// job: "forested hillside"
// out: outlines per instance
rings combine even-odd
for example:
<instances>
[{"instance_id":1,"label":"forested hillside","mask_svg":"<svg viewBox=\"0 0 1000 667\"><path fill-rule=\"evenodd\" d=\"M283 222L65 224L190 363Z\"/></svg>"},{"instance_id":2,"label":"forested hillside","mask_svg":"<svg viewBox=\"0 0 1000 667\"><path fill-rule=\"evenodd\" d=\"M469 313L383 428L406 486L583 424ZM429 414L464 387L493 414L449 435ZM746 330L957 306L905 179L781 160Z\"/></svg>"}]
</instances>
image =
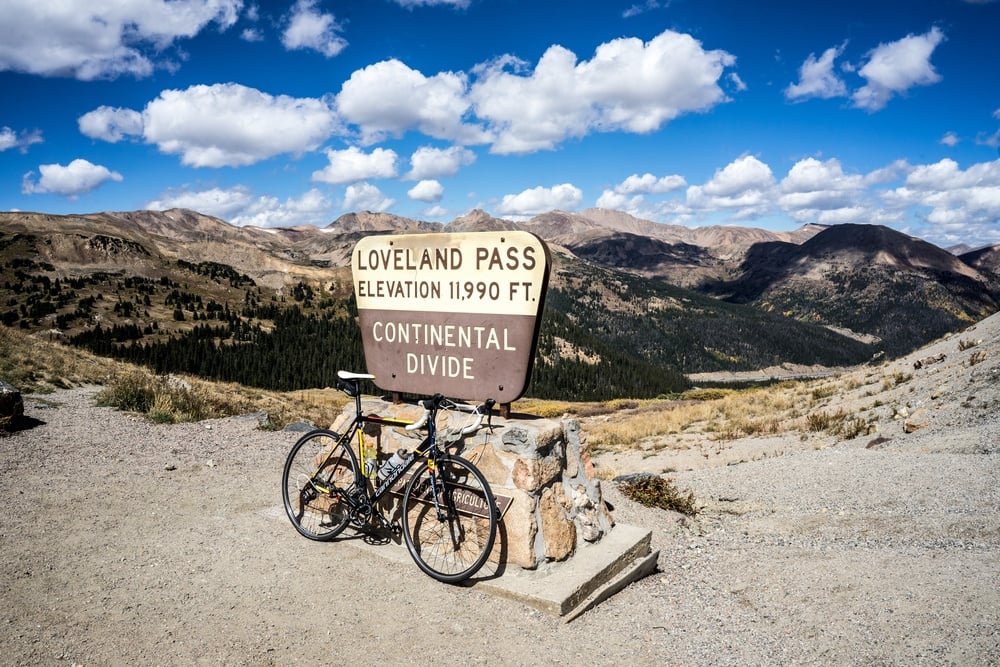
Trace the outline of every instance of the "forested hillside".
<instances>
[{"instance_id":1,"label":"forested hillside","mask_svg":"<svg viewBox=\"0 0 1000 667\"><path fill-rule=\"evenodd\" d=\"M170 259L144 244L103 234L73 242L101 261L102 271L80 263L59 265L49 250L62 239L41 235L0 233L0 320L6 325L49 334L50 338L87 348L97 353L145 364L161 373L180 372L278 390L333 386L337 369L365 370L349 272L343 267L322 268L323 282L304 280L276 288L262 284L243 271L216 260ZM582 400L663 395L681 391L688 385L682 373L712 370L743 370L787 362L828 365L857 363L869 359L874 349L824 328L714 300L664 283L604 268L556 252L529 396Z\"/></svg>"}]
</instances>

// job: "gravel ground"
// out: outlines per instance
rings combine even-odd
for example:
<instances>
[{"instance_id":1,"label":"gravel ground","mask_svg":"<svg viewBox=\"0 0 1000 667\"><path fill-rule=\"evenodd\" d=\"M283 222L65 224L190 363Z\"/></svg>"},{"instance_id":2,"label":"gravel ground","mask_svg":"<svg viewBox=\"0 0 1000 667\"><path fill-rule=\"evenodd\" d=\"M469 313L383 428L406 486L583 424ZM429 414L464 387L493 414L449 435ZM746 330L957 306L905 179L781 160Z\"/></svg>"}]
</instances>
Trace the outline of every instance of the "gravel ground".
<instances>
[{"instance_id":1,"label":"gravel ground","mask_svg":"<svg viewBox=\"0 0 1000 667\"><path fill-rule=\"evenodd\" d=\"M0 548L0 663L15 665L309 665L323 662L521 665L533 664L668 665L1000 665L1000 425L995 354L982 364L975 389L978 404L995 409L938 411L929 427L869 449L865 438L805 449L790 440L784 454L734 465L706 466L673 474L679 486L691 489L706 508L696 520L636 505L603 484L618 521L653 529L653 547L660 550L659 571L629 587L570 623L470 588L440 585L412 566L372 556L345 543L313 543L298 536L280 510L279 473L294 434L258 430L255 416L167 426L93 405L94 387L25 397L26 414L40 423L0 440Z\"/></svg>"}]
</instances>

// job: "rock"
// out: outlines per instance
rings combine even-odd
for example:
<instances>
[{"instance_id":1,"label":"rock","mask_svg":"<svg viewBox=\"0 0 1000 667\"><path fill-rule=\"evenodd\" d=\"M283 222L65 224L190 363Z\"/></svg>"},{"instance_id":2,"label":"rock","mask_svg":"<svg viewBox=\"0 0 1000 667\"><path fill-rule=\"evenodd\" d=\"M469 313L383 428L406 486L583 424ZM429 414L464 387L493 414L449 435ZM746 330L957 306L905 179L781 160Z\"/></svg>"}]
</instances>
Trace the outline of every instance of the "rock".
<instances>
[{"instance_id":1,"label":"rock","mask_svg":"<svg viewBox=\"0 0 1000 667\"><path fill-rule=\"evenodd\" d=\"M557 485L555 493L552 489L545 489L539 501L539 510L542 532L544 536L545 557L550 560L561 561L566 559L573 553L576 543L576 527L573 521L568 519L559 498L555 496L562 485Z\"/></svg>"},{"instance_id":2,"label":"rock","mask_svg":"<svg viewBox=\"0 0 1000 667\"><path fill-rule=\"evenodd\" d=\"M287 425L281 430L288 432L299 432L304 433L313 430L315 427L310 423L302 421L297 421Z\"/></svg>"},{"instance_id":3,"label":"rock","mask_svg":"<svg viewBox=\"0 0 1000 667\"><path fill-rule=\"evenodd\" d=\"M562 471L561 461L548 457L541 459L532 459L518 458L514 464L512 474L513 482L516 487L532 493L554 480Z\"/></svg>"},{"instance_id":4,"label":"rock","mask_svg":"<svg viewBox=\"0 0 1000 667\"><path fill-rule=\"evenodd\" d=\"M5 381L0 380L0 420L7 422L12 422L17 420L23 416L24 410L23 400L19 390Z\"/></svg>"},{"instance_id":5,"label":"rock","mask_svg":"<svg viewBox=\"0 0 1000 667\"><path fill-rule=\"evenodd\" d=\"M904 422L903 427L904 433L911 433L919 429L927 426L929 422L925 419L918 421L921 418L926 414L925 410L922 408L917 410L908 418Z\"/></svg>"}]
</instances>

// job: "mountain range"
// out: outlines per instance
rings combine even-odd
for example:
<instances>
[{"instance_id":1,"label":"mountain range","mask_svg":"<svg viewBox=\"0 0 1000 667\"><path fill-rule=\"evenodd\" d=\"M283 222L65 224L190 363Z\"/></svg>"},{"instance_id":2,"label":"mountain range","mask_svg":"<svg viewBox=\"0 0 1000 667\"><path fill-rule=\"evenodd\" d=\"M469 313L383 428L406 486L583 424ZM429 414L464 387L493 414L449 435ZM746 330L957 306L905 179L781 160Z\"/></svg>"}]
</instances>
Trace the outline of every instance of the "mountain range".
<instances>
[{"instance_id":1,"label":"mountain range","mask_svg":"<svg viewBox=\"0 0 1000 667\"><path fill-rule=\"evenodd\" d=\"M495 218L478 209L445 225L374 212L347 213L325 227L266 228L240 227L193 211L176 209L75 215L0 212L0 316L5 324L74 335L98 323L144 322L156 338L192 328L191 319L178 320L167 299L171 285L229 307L247 301L251 284L257 301L285 303L297 287L331 298L350 298L350 253L360 238L373 234L526 230L543 239L553 252L553 268L539 353L543 364L593 364L622 354L655 368L691 373L718 370L744 370L782 364L855 364L879 352L896 357L1000 310L1000 245L956 254L880 225L806 225L790 232L719 226L693 228L662 224L603 209L547 213L519 223ZM70 317L74 299L57 297L24 281L78 279L75 300L90 299L88 316ZM114 276L114 297L83 286L80 276ZM140 298L128 278L145 281L145 292L164 286L162 297ZM112 308L114 301L143 301L142 314L128 306L126 318ZM296 304L319 309L318 301Z\"/></svg>"}]
</instances>

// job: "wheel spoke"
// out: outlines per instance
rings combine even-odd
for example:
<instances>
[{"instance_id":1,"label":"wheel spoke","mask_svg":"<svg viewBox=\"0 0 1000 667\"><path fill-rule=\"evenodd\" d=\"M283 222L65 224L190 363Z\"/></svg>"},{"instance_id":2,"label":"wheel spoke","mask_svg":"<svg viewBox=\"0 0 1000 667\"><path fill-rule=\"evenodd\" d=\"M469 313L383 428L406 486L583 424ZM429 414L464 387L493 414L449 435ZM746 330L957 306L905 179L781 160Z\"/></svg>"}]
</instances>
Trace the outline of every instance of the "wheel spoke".
<instances>
[{"instance_id":1,"label":"wheel spoke","mask_svg":"<svg viewBox=\"0 0 1000 667\"><path fill-rule=\"evenodd\" d=\"M293 448L286 461L282 484L283 500L287 515L299 532L309 539L320 540L332 539L345 528L349 520L349 507L347 496L358 480L357 465L352 451L339 442L339 436L332 431L318 430L304 435Z\"/></svg>"}]
</instances>

